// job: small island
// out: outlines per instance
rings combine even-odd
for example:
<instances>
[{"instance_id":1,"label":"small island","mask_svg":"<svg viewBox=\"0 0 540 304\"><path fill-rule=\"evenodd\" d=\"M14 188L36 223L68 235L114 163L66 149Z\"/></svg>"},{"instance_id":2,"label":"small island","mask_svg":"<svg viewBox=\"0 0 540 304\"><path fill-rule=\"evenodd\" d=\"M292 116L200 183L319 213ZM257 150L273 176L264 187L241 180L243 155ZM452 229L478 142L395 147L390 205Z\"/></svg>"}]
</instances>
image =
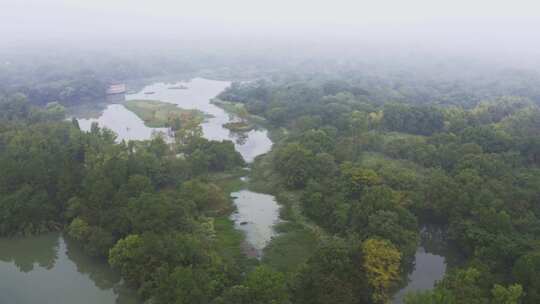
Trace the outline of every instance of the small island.
<instances>
[{"instance_id":1,"label":"small island","mask_svg":"<svg viewBox=\"0 0 540 304\"><path fill-rule=\"evenodd\" d=\"M247 132L255 129L255 124L250 122L261 118L259 118L250 114L246 109L244 104L225 101L216 98L211 101L212 105L213 104L238 117L239 121L234 121L227 123L223 124L223 127L228 129L234 132Z\"/></svg>"},{"instance_id":2,"label":"small island","mask_svg":"<svg viewBox=\"0 0 540 304\"><path fill-rule=\"evenodd\" d=\"M247 132L252 130L256 127L252 124L248 123L244 121L238 121L236 122L231 122L223 124L223 127L229 129L230 131L237 132Z\"/></svg>"},{"instance_id":3,"label":"small island","mask_svg":"<svg viewBox=\"0 0 540 304\"><path fill-rule=\"evenodd\" d=\"M181 108L174 104L153 100L130 100L122 102L126 108L134 113L143 120L146 126L154 128L170 127L174 130L180 129L181 125L188 121L196 121L198 125L203 122L205 118L205 114L198 110L189 110Z\"/></svg>"}]
</instances>

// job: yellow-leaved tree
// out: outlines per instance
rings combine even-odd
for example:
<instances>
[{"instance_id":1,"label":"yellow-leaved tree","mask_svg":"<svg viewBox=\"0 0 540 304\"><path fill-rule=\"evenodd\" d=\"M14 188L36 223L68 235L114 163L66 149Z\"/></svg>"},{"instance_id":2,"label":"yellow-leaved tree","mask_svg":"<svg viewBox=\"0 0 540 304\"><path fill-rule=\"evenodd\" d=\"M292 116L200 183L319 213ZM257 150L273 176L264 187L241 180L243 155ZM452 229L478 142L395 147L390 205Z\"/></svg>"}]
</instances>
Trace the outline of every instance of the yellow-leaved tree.
<instances>
[{"instance_id":1,"label":"yellow-leaved tree","mask_svg":"<svg viewBox=\"0 0 540 304\"><path fill-rule=\"evenodd\" d=\"M372 296L374 303L389 303L389 290L392 284L398 280L399 276L399 267L401 258L401 254L391 242L387 240L373 239L368 239L362 243L363 261L363 266L367 276L369 283L373 290Z\"/></svg>"}]
</instances>

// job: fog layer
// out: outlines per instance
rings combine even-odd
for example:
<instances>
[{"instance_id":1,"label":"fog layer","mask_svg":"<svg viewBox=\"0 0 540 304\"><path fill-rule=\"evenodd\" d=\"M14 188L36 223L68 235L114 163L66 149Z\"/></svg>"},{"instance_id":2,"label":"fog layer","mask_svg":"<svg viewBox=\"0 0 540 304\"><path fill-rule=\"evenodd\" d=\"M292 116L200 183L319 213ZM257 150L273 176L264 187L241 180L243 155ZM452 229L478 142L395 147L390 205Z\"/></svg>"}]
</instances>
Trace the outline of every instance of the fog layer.
<instances>
[{"instance_id":1,"label":"fog layer","mask_svg":"<svg viewBox=\"0 0 540 304\"><path fill-rule=\"evenodd\" d=\"M331 1L287 0L259 1L240 0L218 1L203 0L191 1L153 0L0 0L0 33L3 47L19 47L27 44L54 46L87 46L106 43L109 47L156 45L190 47L225 47L243 49L271 47L293 51L305 47L353 52L357 49L373 48L391 50L449 52L459 54L464 52L524 59L538 58L540 51L540 41L537 37L540 26L540 4L536 1L501 1L475 0L435 1L421 0L399 1L353 1L341 0Z\"/></svg>"}]
</instances>

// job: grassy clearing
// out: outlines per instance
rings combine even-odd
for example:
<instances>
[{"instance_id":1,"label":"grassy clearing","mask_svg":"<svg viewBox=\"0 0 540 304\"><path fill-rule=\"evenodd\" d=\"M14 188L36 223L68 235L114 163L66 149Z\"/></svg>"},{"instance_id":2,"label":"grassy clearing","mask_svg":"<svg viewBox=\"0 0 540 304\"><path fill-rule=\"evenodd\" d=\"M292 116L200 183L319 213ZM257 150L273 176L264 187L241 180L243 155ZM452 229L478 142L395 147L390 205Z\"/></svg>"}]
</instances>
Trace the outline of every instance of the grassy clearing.
<instances>
[{"instance_id":1,"label":"grassy clearing","mask_svg":"<svg viewBox=\"0 0 540 304\"><path fill-rule=\"evenodd\" d=\"M211 100L211 103L223 109L228 113L235 115L242 118L245 118L251 122L262 125L266 124L266 119L263 117L251 114L247 111L244 104L226 101L219 99L215 98Z\"/></svg>"},{"instance_id":2,"label":"grassy clearing","mask_svg":"<svg viewBox=\"0 0 540 304\"><path fill-rule=\"evenodd\" d=\"M389 165L395 167L399 167L404 169L408 169L421 172L426 169L412 161L401 159L397 159L389 157L381 153L377 152L363 152L360 157L360 164L364 167L372 168L376 168L381 167L385 165Z\"/></svg>"},{"instance_id":3,"label":"grassy clearing","mask_svg":"<svg viewBox=\"0 0 540 304\"><path fill-rule=\"evenodd\" d=\"M224 172L216 173L211 174L208 178L210 182L214 183L222 189L225 193L229 193L238 191L246 187L246 183L239 178L247 175L247 170L239 168L239 169Z\"/></svg>"},{"instance_id":4,"label":"grassy clearing","mask_svg":"<svg viewBox=\"0 0 540 304\"><path fill-rule=\"evenodd\" d=\"M301 264L307 261L316 248L317 244L317 236L311 231L298 224L289 222L285 222L278 225L276 229L280 234L272 240L268 246L264 250L263 263L277 270L284 272L295 272Z\"/></svg>"},{"instance_id":5,"label":"grassy clearing","mask_svg":"<svg viewBox=\"0 0 540 304\"><path fill-rule=\"evenodd\" d=\"M244 238L243 234L239 231L234 228L234 224L232 220L225 216L214 218L214 228L216 232L216 244L217 250L220 255L226 259L240 260L243 256L241 249L241 243L243 242Z\"/></svg>"},{"instance_id":6,"label":"grassy clearing","mask_svg":"<svg viewBox=\"0 0 540 304\"><path fill-rule=\"evenodd\" d=\"M276 198L278 202L282 205L280 216L285 222L278 224L275 228L278 233L264 250L263 263L280 271L287 272L294 272L300 265L308 260L316 249L319 239L324 233L319 227L310 221L302 214L299 197L299 193L291 191L280 191Z\"/></svg>"},{"instance_id":7,"label":"grassy clearing","mask_svg":"<svg viewBox=\"0 0 540 304\"><path fill-rule=\"evenodd\" d=\"M211 100L211 103L223 109L228 113L243 119L252 124L262 126L266 128L270 127L267 121L264 117L256 115L250 114L247 110L244 104L220 100L220 99L215 98Z\"/></svg>"},{"instance_id":8,"label":"grassy clearing","mask_svg":"<svg viewBox=\"0 0 540 304\"><path fill-rule=\"evenodd\" d=\"M188 110L180 108L176 105L164 102L153 100L129 100L122 103L126 108L134 113L143 120L146 126L154 128L166 127L169 126L170 121L179 117L181 123L194 119L200 123L204 120L205 116L203 112L196 110Z\"/></svg>"},{"instance_id":9,"label":"grassy clearing","mask_svg":"<svg viewBox=\"0 0 540 304\"><path fill-rule=\"evenodd\" d=\"M225 110L226 112L237 115L246 108L244 106L242 103L238 103L226 101L222 100L218 98L211 99L211 103Z\"/></svg>"}]
</instances>

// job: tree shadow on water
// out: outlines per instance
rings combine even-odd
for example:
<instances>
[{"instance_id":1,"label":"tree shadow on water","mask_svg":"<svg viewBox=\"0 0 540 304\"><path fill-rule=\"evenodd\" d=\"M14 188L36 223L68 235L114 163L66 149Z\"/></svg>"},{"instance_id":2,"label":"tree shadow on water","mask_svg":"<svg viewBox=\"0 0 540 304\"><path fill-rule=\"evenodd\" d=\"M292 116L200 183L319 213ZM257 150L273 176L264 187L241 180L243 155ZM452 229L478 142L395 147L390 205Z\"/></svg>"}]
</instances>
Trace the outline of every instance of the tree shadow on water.
<instances>
[{"instance_id":1,"label":"tree shadow on water","mask_svg":"<svg viewBox=\"0 0 540 304\"><path fill-rule=\"evenodd\" d=\"M37 236L14 238L0 238L0 261L14 264L19 270L19 271L27 273L33 270L36 264L41 267L47 269L51 269L53 268L58 257L58 252L60 235L57 233L50 233Z\"/></svg>"},{"instance_id":2,"label":"tree shadow on water","mask_svg":"<svg viewBox=\"0 0 540 304\"><path fill-rule=\"evenodd\" d=\"M106 290L112 289L117 296L116 303L119 304L135 304L142 303L135 290L125 284L118 271L112 269L104 258L100 258L92 257L86 254L78 242L67 237L63 239L66 245L66 252L67 256L76 266L78 272L89 277L99 289Z\"/></svg>"}]
</instances>

